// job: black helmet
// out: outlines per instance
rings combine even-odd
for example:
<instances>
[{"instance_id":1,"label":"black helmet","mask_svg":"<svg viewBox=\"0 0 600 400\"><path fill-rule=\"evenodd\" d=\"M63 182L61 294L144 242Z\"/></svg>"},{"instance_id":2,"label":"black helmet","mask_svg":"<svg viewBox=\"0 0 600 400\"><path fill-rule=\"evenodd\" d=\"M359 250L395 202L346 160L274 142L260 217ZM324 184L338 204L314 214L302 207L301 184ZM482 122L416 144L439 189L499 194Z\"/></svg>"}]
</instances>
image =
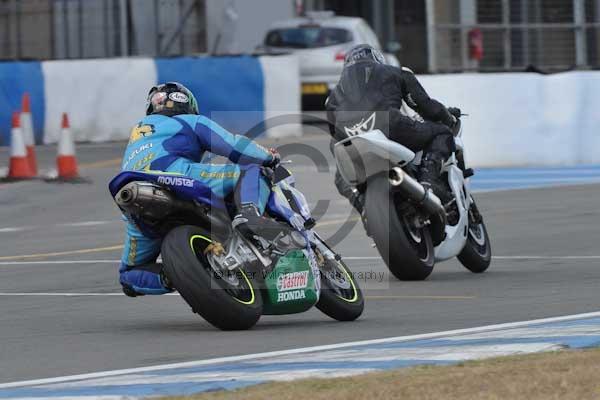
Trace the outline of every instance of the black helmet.
<instances>
[{"instance_id":1,"label":"black helmet","mask_svg":"<svg viewBox=\"0 0 600 400\"><path fill-rule=\"evenodd\" d=\"M385 64L385 59L382 53L378 50L371 46L367 44L362 44L354 47L347 53L345 58L344 65L346 67L352 65L356 63L365 61L370 62L374 62L382 64Z\"/></svg>"},{"instance_id":2,"label":"black helmet","mask_svg":"<svg viewBox=\"0 0 600 400\"><path fill-rule=\"evenodd\" d=\"M151 88L148 94L147 101L146 115L155 114L159 114L169 116L184 114L199 114L197 102L192 92L182 84L175 82L169 82L167 83L158 85Z\"/></svg>"}]
</instances>

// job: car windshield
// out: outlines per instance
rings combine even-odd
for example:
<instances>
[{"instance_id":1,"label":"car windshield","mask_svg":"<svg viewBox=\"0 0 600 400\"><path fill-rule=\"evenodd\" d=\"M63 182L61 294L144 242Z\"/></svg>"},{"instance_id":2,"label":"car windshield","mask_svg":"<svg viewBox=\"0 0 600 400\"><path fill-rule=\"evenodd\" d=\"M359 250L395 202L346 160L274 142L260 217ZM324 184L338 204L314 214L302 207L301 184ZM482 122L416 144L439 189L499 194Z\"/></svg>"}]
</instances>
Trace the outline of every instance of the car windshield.
<instances>
[{"instance_id":1,"label":"car windshield","mask_svg":"<svg viewBox=\"0 0 600 400\"><path fill-rule=\"evenodd\" d=\"M269 32L266 37L265 44L271 47L304 48L313 48L331 46L346 43L352 41L352 35L350 31L339 28L329 28L317 26L308 26L304 27L276 29Z\"/></svg>"}]
</instances>

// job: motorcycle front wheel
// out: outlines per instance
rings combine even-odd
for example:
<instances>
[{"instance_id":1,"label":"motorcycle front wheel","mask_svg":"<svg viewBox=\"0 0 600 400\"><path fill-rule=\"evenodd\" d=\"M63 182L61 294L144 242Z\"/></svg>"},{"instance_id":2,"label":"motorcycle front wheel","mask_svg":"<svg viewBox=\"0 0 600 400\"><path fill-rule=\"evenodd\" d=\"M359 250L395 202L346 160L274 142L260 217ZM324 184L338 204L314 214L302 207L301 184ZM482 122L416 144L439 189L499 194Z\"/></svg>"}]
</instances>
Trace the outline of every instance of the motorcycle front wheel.
<instances>
[{"instance_id":1,"label":"motorcycle front wheel","mask_svg":"<svg viewBox=\"0 0 600 400\"><path fill-rule=\"evenodd\" d=\"M481 273L487 270L491 262L492 254L490 240L488 234L487 229L473 199L469 214L469 227L467 241L462 251L457 257L463 266L474 273Z\"/></svg>"},{"instance_id":2,"label":"motorcycle front wheel","mask_svg":"<svg viewBox=\"0 0 600 400\"><path fill-rule=\"evenodd\" d=\"M407 281L425 280L432 273L435 261L433 240L428 225L420 224L417 218L398 211L395 196L391 190L388 178L384 175L380 175L369 181L367 185L365 211L368 231L375 243L379 252L391 273L400 280Z\"/></svg>"},{"instance_id":3,"label":"motorcycle front wheel","mask_svg":"<svg viewBox=\"0 0 600 400\"><path fill-rule=\"evenodd\" d=\"M319 254L319 262L321 289L319 300L316 306L321 312L334 319L340 321L352 321L357 319L362 313L364 309L364 298L361 290L352 273L342 259L336 259L326 258Z\"/></svg>"}]
</instances>

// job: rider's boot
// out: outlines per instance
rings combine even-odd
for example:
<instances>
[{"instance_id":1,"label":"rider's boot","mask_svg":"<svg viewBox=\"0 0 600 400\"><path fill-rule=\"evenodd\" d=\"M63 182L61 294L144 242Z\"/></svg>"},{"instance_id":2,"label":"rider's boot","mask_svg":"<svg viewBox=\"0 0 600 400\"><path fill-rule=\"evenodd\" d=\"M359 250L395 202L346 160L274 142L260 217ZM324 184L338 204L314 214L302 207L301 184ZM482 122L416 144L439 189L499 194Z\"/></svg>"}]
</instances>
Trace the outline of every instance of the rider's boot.
<instances>
[{"instance_id":1,"label":"rider's boot","mask_svg":"<svg viewBox=\"0 0 600 400\"><path fill-rule=\"evenodd\" d=\"M450 203L453 199L452 193L450 191L448 185L443 182L441 178L441 171L443 159L434 155L430 155L421 161L420 179L421 183L425 188L431 188L436 196L439 198L444 205Z\"/></svg>"},{"instance_id":2,"label":"rider's boot","mask_svg":"<svg viewBox=\"0 0 600 400\"><path fill-rule=\"evenodd\" d=\"M238 214L233 218L232 225L247 238L252 238L257 235L269 241L273 241L282 233L287 233L291 231L291 228L287 225L262 216L257 207L253 204L243 204L240 208Z\"/></svg>"}]
</instances>

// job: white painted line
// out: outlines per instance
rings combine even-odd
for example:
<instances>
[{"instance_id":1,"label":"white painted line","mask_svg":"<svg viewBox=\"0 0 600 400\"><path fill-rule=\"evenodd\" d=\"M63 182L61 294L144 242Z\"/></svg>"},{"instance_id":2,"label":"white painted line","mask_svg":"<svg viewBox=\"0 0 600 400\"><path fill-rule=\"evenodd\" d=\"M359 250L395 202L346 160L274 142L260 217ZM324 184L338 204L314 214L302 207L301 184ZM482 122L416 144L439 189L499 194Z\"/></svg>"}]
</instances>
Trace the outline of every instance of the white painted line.
<instances>
[{"instance_id":1,"label":"white painted line","mask_svg":"<svg viewBox=\"0 0 600 400\"><path fill-rule=\"evenodd\" d=\"M197 361L158 365L154 366L107 371L92 373L51 378L5 383L0 385L0 389L42 385L70 382L91 379L110 377L128 374L134 374L180 368L187 368L233 362L256 360L272 357L277 357L314 352L360 346L402 342L426 339L431 339L453 335L460 335L515 328L531 325L593 318L600 317L600 312L587 313L517 322L498 324L479 327L423 334L342 343L301 348L244 355L217 358Z\"/></svg>"},{"instance_id":2,"label":"white painted line","mask_svg":"<svg viewBox=\"0 0 600 400\"><path fill-rule=\"evenodd\" d=\"M547 175L560 177L562 175L578 175L587 174L592 175L589 177L596 177L600 178L600 168L587 167L581 168L575 167L577 168L552 169L553 168L545 169L542 167L535 168L527 168L521 169L517 168L493 169L489 170L483 169L479 169L475 176L474 180L487 179L494 179L495 176L500 178L505 177L509 178L516 177L520 179L524 176L533 176L538 175L542 176Z\"/></svg>"},{"instance_id":3,"label":"white painted line","mask_svg":"<svg viewBox=\"0 0 600 400\"><path fill-rule=\"evenodd\" d=\"M527 255L522 256L493 256L493 258L498 259L525 259L523 260L531 259L536 260L534 259L547 260L579 260L600 259L600 256L594 255L585 256L583 255L579 256L575 255L567 256L545 256Z\"/></svg>"},{"instance_id":4,"label":"white painted line","mask_svg":"<svg viewBox=\"0 0 600 400\"><path fill-rule=\"evenodd\" d=\"M529 184L533 185L542 184L554 184L569 183L592 182L596 182L600 180L600 176L585 176L583 177L560 177L538 178L521 177L493 178L485 178L474 180L478 184Z\"/></svg>"},{"instance_id":5,"label":"white painted line","mask_svg":"<svg viewBox=\"0 0 600 400\"><path fill-rule=\"evenodd\" d=\"M472 189L472 193L478 194L502 192L519 191L562 188L595 185L600 183L600 179L596 180L590 180L579 182L567 182L563 181L554 183L545 183L533 184L533 183L529 186L507 186L507 187Z\"/></svg>"},{"instance_id":6,"label":"white painted line","mask_svg":"<svg viewBox=\"0 0 600 400\"><path fill-rule=\"evenodd\" d=\"M53 260L31 261L0 261L0 266L19 265L46 265L75 264L117 264L121 261L117 259L112 260L106 259L94 259L90 260L86 259L84 260ZM520 260L600 260L600 255L576 256L577 255L558 256L526 255L521 256L493 256L493 259ZM345 260L381 260L381 257L377 256L367 256L363 257L359 256L341 256ZM158 262L162 262L159 258Z\"/></svg>"},{"instance_id":7,"label":"white painted line","mask_svg":"<svg viewBox=\"0 0 600 400\"><path fill-rule=\"evenodd\" d=\"M55 264L116 264L120 263L120 260L47 260L45 261L0 261L0 266L5 265L32 265Z\"/></svg>"},{"instance_id":8,"label":"white painted line","mask_svg":"<svg viewBox=\"0 0 600 400\"><path fill-rule=\"evenodd\" d=\"M116 222L120 222L120 220L114 220L112 221L88 221L69 223L64 223L58 224L55 226L68 227L78 227L95 226L108 224Z\"/></svg>"},{"instance_id":9,"label":"white painted line","mask_svg":"<svg viewBox=\"0 0 600 400\"><path fill-rule=\"evenodd\" d=\"M5 228L0 228L0 233L21 232L22 231L34 229L31 227L7 227Z\"/></svg>"},{"instance_id":10,"label":"white painted line","mask_svg":"<svg viewBox=\"0 0 600 400\"><path fill-rule=\"evenodd\" d=\"M0 228L0 233L9 233L26 231L33 230L41 230L54 228L59 227L84 227L104 225L118 222L122 222L119 218L114 220L92 221L87 221L64 223L60 223L44 226L28 226L12 227L8 227Z\"/></svg>"},{"instance_id":11,"label":"white painted line","mask_svg":"<svg viewBox=\"0 0 600 400\"><path fill-rule=\"evenodd\" d=\"M591 260L600 259L600 255L591 255L587 256L583 255L554 256L532 255L525 255L521 256L493 256L492 259L505 259L509 260L513 259L520 260L520 259L525 260L537 260L535 259L542 260ZM341 255L344 260L378 260L382 257L350 257Z\"/></svg>"},{"instance_id":12,"label":"white painted line","mask_svg":"<svg viewBox=\"0 0 600 400\"><path fill-rule=\"evenodd\" d=\"M58 292L13 292L15 293L7 292L0 292L0 297L90 297L113 296L124 296L124 293L80 293Z\"/></svg>"}]
</instances>

